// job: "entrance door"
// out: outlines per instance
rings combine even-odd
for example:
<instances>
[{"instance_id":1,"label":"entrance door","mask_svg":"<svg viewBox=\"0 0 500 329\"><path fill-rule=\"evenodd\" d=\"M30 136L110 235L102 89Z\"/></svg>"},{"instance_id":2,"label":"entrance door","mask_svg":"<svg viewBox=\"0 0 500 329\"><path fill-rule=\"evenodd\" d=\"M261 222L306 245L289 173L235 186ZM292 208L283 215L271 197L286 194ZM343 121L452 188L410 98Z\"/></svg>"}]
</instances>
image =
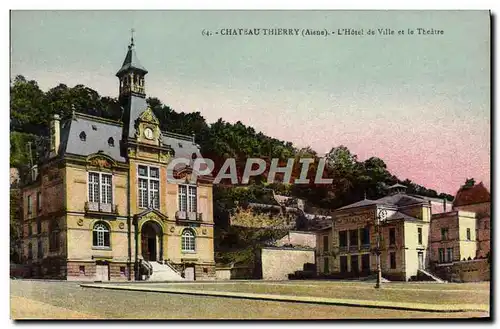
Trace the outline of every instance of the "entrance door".
<instances>
[{"instance_id":1,"label":"entrance door","mask_svg":"<svg viewBox=\"0 0 500 329\"><path fill-rule=\"evenodd\" d=\"M162 244L161 240L162 232L160 227L156 223L152 222L146 222L143 226L141 232L141 251L143 259L147 261L156 261L159 259L158 255L159 253L161 258L161 252Z\"/></svg>"},{"instance_id":2,"label":"entrance door","mask_svg":"<svg viewBox=\"0 0 500 329\"><path fill-rule=\"evenodd\" d=\"M96 265L96 280L99 281L109 281L109 274L108 276L109 270L109 266L107 265Z\"/></svg>"},{"instance_id":3,"label":"entrance door","mask_svg":"<svg viewBox=\"0 0 500 329\"><path fill-rule=\"evenodd\" d=\"M362 272L365 274L369 274L370 272L370 254L363 254L361 257L361 264Z\"/></svg>"},{"instance_id":4,"label":"entrance door","mask_svg":"<svg viewBox=\"0 0 500 329\"><path fill-rule=\"evenodd\" d=\"M184 271L185 277L186 280L193 281L195 280L195 268L192 266L188 267L186 267Z\"/></svg>"},{"instance_id":5,"label":"entrance door","mask_svg":"<svg viewBox=\"0 0 500 329\"><path fill-rule=\"evenodd\" d=\"M418 252L418 268L420 269L424 269L424 263L423 252Z\"/></svg>"},{"instance_id":6,"label":"entrance door","mask_svg":"<svg viewBox=\"0 0 500 329\"><path fill-rule=\"evenodd\" d=\"M351 272L356 274L359 273L359 256L357 255L351 255Z\"/></svg>"},{"instance_id":7,"label":"entrance door","mask_svg":"<svg viewBox=\"0 0 500 329\"><path fill-rule=\"evenodd\" d=\"M324 259L324 273L326 274L330 272L329 269L329 259L330 258L326 257Z\"/></svg>"},{"instance_id":8,"label":"entrance door","mask_svg":"<svg viewBox=\"0 0 500 329\"><path fill-rule=\"evenodd\" d=\"M156 237L148 237L147 241L148 251L148 261L155 261L156 259Z\"/></svg>"}]
</instances>

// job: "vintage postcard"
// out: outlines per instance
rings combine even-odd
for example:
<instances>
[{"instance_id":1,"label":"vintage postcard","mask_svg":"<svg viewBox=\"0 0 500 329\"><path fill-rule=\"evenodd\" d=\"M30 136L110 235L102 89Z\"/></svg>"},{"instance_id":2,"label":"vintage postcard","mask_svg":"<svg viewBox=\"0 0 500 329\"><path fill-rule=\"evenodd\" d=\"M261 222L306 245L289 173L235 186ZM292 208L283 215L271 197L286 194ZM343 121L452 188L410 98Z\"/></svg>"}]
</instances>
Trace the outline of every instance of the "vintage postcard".
<instances>
[{"instance_id":1,"label":"vintage postcard","mask_svg":"<svg viewBox=\"0 0 500 329\"><path fill-rule=\"evenodd\" d=\"M97 11L15 10L10 12L10 313L12 319L294 319L490 319L491 109L491 14L488 10L442 11L344 11L336 10L262 11Z\"/></svg>"}]
</instances>

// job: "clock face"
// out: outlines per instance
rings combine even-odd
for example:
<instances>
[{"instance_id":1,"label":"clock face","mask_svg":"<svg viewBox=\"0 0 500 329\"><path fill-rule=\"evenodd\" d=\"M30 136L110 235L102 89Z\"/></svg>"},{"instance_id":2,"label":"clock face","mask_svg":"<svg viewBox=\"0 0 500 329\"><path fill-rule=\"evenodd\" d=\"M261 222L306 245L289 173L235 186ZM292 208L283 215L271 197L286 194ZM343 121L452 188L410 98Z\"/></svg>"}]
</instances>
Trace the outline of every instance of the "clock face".
<instances>
[{"instance_id":1,"label":"clock face","mask_svg":"<svg viewBox=\"0 0 500 329\"><path fill-rule=\"evenodd\" d=\"M145 137L148 139L153 139L153 132L151 128L146 128L144 132Z\"/></svg>"}]
</instances>

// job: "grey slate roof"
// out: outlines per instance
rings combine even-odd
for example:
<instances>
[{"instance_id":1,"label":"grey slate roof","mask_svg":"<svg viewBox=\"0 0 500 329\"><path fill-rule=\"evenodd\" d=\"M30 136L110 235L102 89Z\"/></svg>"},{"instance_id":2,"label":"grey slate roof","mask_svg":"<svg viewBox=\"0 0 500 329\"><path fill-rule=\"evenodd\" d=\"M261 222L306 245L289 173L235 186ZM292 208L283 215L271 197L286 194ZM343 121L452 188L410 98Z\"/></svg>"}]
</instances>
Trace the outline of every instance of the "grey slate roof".
<instances>
[{"instance_id":1,"label":"grey slate roof","mask_svg":"<svg viewBox=\"0 0 500 329\"><path fill-rule=\"evenodd\" d=\"M101 151L115 160L121 162L126 162L125 158L120 155L120 142L122 134L122 126L118 123L109 123L100 121L98 117L94 117L75 113L72 119L65 121L61 128L61 139L60 154L71 154L87 156ZM81 140L80 135L83 131L86 136L85 141ZM110 146L108 143L109 138L113 138L114 146Z\"/></svg>"},{"instance_id":2,"label":"grey slate roof","mask_svg":"<svg viewBox=\"0 0 500 329\"><path fill-rule=\"evenodd\" d=\"M143 112L147 110L148 106L145 98L134 95L131 95L129 101L128 107L130 110L130 117L128 131L128 137L132 138L136 135L135 122ZM128 121L124 117L124 122ZM124 111L124 115L127 113Z\"/></svg>"},{"instance_id":3,"label":"grey slate roof","mask_svg":"<svg viewBox=\"0 0 500 329\"><path fill-rule=\"evenodd\" d=\"M347 205L337 209L337 210L341 210L345 209L361 207L372 205L380 204L384 204L377 200L373 200L366 199L359 201L349 205Z\"/></svg>"},{"instance_id":4,"label":"grey slate roof","mask_svg":"<svg viewBox=\"0 0 500 329\"><path fill-rule=\"evenodd\" d=\"M124 72L130 69L135 69L144 72L145 74L149 72L141 65L141 64L136 54L133 43L129 46L129 48L124 61L121 68L120 69L116 74L116 76L119 76Z\"/></svg>"},{"instance_id":5,"label":"grey slate roof","mask_svg":"<svg viewBox=\"0 0 500 329\"><path fill-rule=\"evenodd\" d=\"M397 193L399 194L390 195L376 200L385 204L400 206L404 206L412 204L416 204L429 203L426 200L409 195L402 193Z\"/></svg>"},{"instance_id":6,"label":"grey slate roof","mask_svg":"<svg viewBox=\"0 0 500 329\"><path fill-rule=\"evenodd\" d=\"M402 188L407 189L407 186L397 183L393 185L388 187L390 189L398 188Z\"/></svg>"},{"instance_id":7,"label":"grey slate roof","mask_svg":"<svg viewBox=\"0 0 500 329\"><path fill-rule=\"evenodd\" d=\"M411 216L410 216L398 211L394 213L387 218L387 221L399 220L402 219L406 221L422 221L416 218Z\"/></svg>"},{"instance_id":8,"label":"grey slate roof","mask_svg":"<svg viewBox=\"0 0 500 329\"><path fill-rule=\"evenodd\" d=\"M367 199L359 201L354 203L337 209L337 210L341 210L362 207L372 205L376 205L395 206L399 207L414 204L418 204L427 203L429 202L421 198L416 197L402 193L391 195L375 200L371 200Z\"/></svg>"}]
</instances>

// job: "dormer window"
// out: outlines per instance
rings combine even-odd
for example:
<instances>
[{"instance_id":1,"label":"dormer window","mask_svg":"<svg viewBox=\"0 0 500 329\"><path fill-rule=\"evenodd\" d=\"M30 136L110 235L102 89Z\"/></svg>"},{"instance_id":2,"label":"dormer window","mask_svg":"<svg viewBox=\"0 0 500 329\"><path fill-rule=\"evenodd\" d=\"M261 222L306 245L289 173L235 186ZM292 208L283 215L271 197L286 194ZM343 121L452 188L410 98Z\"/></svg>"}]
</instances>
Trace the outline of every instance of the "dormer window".
<instances>
[{"instance_id":1,"label":"dormer window","mask_svg":"<svg viewBox=\"0 0 500 329\"><path fill-rule=\"evenodd\" d=\"M182 148L184 146L180 143L178 143L179 148Z\"/></svg>"},{"instance_id":2,"label":"dormer window","mask_svg":"<svg viewBox=\"0 0 500 329\"><path fill-rule=\"evenodd\" d=\"M81 141L86 141L86 133L83 131L82 131L79 136Z\"/></svg>"},{"instance_id":3,"label":"dormer window","mask_svg":"<svg viewBox=\"0 0 500 329\"><path fill-rule=\"evenodd\" d=\"M192 159L195 160L197 157L196 153L193 153L192 155Z\"/></svg>"},{"instance_id":4,"label":"dormer window","mask_svg":"<svg viewBox=\"0 0 500 329\"><path fill-rule=\"evenodd\" d=\"M92 125L92 129L96 131L97 130L97 126L96 125Z\"/></svg>"},{"instance_id":5,"label":"dormer window","mask_svg":"<svg viewBox=\"0 0 500 329\"><path fill-rule=\"evenodd\" d=\"M108 140L108 144L110 147L114 147L114 140L111 136Z\"/></svg>"}]
</instances>

